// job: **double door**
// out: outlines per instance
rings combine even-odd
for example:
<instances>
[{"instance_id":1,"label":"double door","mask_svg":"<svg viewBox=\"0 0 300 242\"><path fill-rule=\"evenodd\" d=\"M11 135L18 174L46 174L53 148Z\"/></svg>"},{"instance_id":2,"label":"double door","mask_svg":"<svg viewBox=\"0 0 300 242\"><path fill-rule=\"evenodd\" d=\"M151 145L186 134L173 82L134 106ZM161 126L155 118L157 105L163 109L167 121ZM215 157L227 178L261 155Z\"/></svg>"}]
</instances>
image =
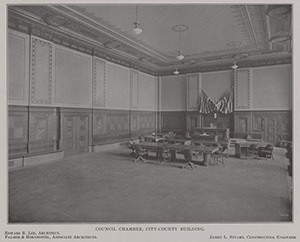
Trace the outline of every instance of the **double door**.
<instances>
[{"instance_id":1,"label":"double door","mask_svg":"<svg viewBox=\"0 0 300 242\"><path fill-rule=\"evenodd\" d=\"M65 155L72 155L80 153L84 153L89 151L89 115L85 114L81 115L69 114L67 114L63 116L63 147Z\"/></svg>"}]
</instances>

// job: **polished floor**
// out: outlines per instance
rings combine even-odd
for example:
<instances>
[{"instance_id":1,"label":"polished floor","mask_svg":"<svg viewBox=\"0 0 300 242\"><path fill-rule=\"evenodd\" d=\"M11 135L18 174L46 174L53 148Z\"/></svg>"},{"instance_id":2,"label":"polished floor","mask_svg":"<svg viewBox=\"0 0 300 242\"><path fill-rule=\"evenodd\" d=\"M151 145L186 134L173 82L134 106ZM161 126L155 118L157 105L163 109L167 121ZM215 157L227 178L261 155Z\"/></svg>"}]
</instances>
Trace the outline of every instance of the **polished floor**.
<instances>
[{"instance_id":1,"label":"polished floor","mask_svg":"<svg viewBox=\"0 0 300 242\"><path fill-rule=\"evenodd\" d=\"M95 153L90 153L66 158L59 161L12 171L9 172L9 223L56 222L140 222L200 223L271 222L286 222L292 220L291 205L287 181L287 162L283 149L275 149L275 160L259 160L239 159L231 157L226 160L226 166L219 165L206 167L200 166L194 170L182 169L183 159L170 163L160 163L155 160L154 156L145 163L141 162L133 163L133 157L128 157L129 151L126 147L120 147L116 149Z\"/></svg>"}]
</instances>

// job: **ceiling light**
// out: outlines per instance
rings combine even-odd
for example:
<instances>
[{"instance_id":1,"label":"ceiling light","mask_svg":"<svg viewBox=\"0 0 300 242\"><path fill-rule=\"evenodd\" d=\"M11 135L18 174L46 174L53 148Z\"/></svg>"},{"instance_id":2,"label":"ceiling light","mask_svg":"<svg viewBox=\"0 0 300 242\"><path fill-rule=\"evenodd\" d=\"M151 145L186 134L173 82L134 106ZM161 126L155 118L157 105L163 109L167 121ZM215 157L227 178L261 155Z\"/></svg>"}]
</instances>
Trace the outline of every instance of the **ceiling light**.
<instances>
[{"instance_id":1,"label":"ceiling light","mask_svg":"<svg viewBox=\"0 0 300 242\"><path fill-rule=\"evenodd\" d=\"M181 46L181 33L184 31L188 30L188 26L181 24L183 25L177 25L172 28L173 31L179 32L179 46L178 55L175 57L179 60L183 60L184 58L183 51L182 53Z\"/></svg>"},{"instance_id":2,"label":"ceiling light","mask_svg":"<svg viewBox=\"0 0 300 242\"><path fill-rule=\"evenodd\" d=\"M234 62L234 64L230 67L234 70L238 68L238 66L236 62Z\"/></svg>"},{"instance_id":3,"label":"ceiling light","mask_svg":"<svg viewBox=\"0 0 300 242\"><path fill-rule=\"evenodd\" d=\"M176 57L179 61L180 60L184 59L184 56L181 51L179 51L178 56Z\"/></svg>"},{"instance_id":4,"label":"ceiling light","mask_svg":"<svg viewBox=\"0 0 300 242\"><path fill-rule=\"evenodd\" d=\"M179 73L178 69L176 69L173 73L176 75L180 74Z\"/></svg>"},{"instance_id":5,"label":"ceiling light","mask_svg":"<svg viewBox=\"0 0 300 242\"><path fill-rule=\"evenodd\" d=\"M138 35L141 34L143 30L139 27L140 24L138 20L138 6L136 6L136 21L134 23L134 29L132 30L134 34Z\"/></svg>"}]
</instances>

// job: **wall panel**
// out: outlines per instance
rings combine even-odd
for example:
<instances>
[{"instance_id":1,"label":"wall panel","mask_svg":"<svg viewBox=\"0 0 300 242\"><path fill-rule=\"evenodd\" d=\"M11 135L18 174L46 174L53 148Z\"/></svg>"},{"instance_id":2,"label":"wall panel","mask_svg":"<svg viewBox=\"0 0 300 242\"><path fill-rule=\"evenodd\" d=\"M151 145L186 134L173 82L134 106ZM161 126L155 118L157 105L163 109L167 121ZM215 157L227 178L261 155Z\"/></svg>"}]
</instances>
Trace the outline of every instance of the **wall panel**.
<instances>
[{"instance_id":1,"label":"wall panel","mask_svg":"<svg viewBox=\"0 0 300 242\"><path fill-rule=\"evenodd\" d=\"M31 104L36 105L34 104L43 105L52 105L52 93L53 89L52 86L53 64L53 43L39 39L35 37L32 37L32 41L31 72L31 86L30 90L31 94Z\"/></svg>"},{"instance_id":2,"label":"wall panel","mask_svg":"<svg viewBox=\"0 0 300 242\"><path fill-rule=\"evenodd\" d=\"M292 108L291 103L292 97L291 82L292 84L291 75L291 71L289 66L273 66L271 67L257 68L253 68L253 110L291 110Z\"/></svg>"},{"instance_id":3,"label":"wall panel","mask_svg":"<svg viewBox=\"0 0 300 242\"><path fill-rule=\"evenodd\" d=\"M185 134L186 132L186 112L184 111L180 111L182 112L161 112L160 117L161 115L161 132L171 132L169 131L175 132L178 134Z\"/></svg>"},{"instance_id":4,"label":"wall panel","mask_svg":"<svg viewBox=\"0 0 300 242\"><path fill-rule=\"evenodd\" d=\"M139 73L139 89L138 87L139 95L139 110L145 110L154 111L156 107L155 104L156 104L155 99L155 87L156 89L155 82L155 77L147 74L141 73Z\"/></svg>"},{"instance_id":5,"label":"wall panel","mask_svg":"<svg viewBox=\"0 0 300 242\"><path fill-rule=\"evenodd\" d=\"M29 128L29 153L40 152L50 151L54 151L58 149L59 135L59 129L58 131L59 123L59 116L57 108L37 107L30 107L29 110L30 123Z\"/></svg>"},{"instance_id":6,"label":"wall panel","mask_svg":"<svg viewBox=\"0 0 300 242\"><path fill-rule=\"evenodd\" d=\"M251 108L251 92L252 94L251 85L251 71L248 67L248 69L239 69L235 70L235 76L234 80L235 84L234 89L235 87L235 97L234 95L235 101L235 110L241 110L239 111L246 110L250 110Z\"/></svg>"},{"instance_id":7,"label":"wall panel","mask_svg":"<svg viewBox=\"0 0 300 242\"><path fill-rule=\"evenodd\" d=\"M229 71L225 71L211 72L201 73L201 88L208 96L210 98L213 100L217 100L227 91L231 88L232 84L232 72L231 70Z\"/></svg>"},{"instance_id":8,"label":"wall panel","mask_svg":"<svg viewBox=\"0 0 300 242\"><path fill-rule=\"evenodd\" d=\"M8 98L8 105L28 105L29 99L28 101L29 79L29 36L15 31L9 30L8 37Z\"/></svg>"},{"instance_id":9,"label":"wall panel","mask_svg":"<svg viewBox=\"0 0 300 242\"><path fill-rule=\"evenodd\" d=\"M27 153L28 133L28 107L13 106L9 106L8 121L8 127L9 149L9 155L25 154Z\"/></svg>"},{"instance_id":10,"label":"wall panel","mask_svg":"<svg viewBox=\"0 0 300 242\"><path fill-rule=\"evenodd\" d=\"M185 111L186 109L186 75L179 75L177 76L169 76L161 77L160 91L161 95L160 97L161 105L161 111Z\"/></svg>"},{"instance_id":11,"label":"wall panel","mask_svg":"<svg viewBox=\"0 0 300 242\"><path fill-rule=\"evenodd\" d=\"M156 119L155 112L147 111L131 111L131 138L135 138L141 135L148 134L155 132L156 132L156 122L155 117Z\"/></svg>"},{"instance_id":12,"label":"wall panel","mask_svg":"<svg viewBox=\"0 0 300 242\"><path fill-rule=\"evenodd\" d=\"M188 74L187 77L187 110L190 111L195 111L199 109L200 88L200 74L198 73L194 73L196 74Z\"/></svg>"},{"instance_id":13,"label":"wall panel","mask_svg":"<svg viewBox=\"0 0 300 242\"><path fill-rule=\"evenodd\" d=\"M187 131L190 132L195 128L197 127L201 127L201 115L197 111L195 112L187 112L186 115L186 119Z\"/></svg>"},{"instance_id":14,"label":"wall panel","mask_svg":"<svg viewBox=\"0 0 300 242\"><path fill-rule=\"evenodd\" d=\"M93 107L95 107L104 108L106 104L106 61L103 60L98 58L94 57L93 77Z\"/></svg>"},{"instance_id":15,"label":"wall panel","mask_svg":"<svg viewBox=\"0 0 300 242\"><path fill-rule=\"evenodd\" d=\"M123 140L129 139L130 134L129 123L129 111L119 110L93 110L93 129L92 144L97 145L116 142L119 142Z\"/></svg>"},{"instance_id":16,"label":"wall panel","mask_svg":"<svg viewBox=\"0 0 300 242\"><path fill-rule=\"evenodd\" d=\"M129 89L130 85L129 80L130 77L129 68L124 67L111 63L107 62L107 80L106 91L107 89L106 98L106 108L111 109L120 109L124 110L124 109L128 110L129 108L129 94L130 96Z\"/></svg>"},{"instance_id":17,"label":"wall panel","mask_svg":"<svg viewBox=\"0 0 300 242\"><path fill-rule=\"evenodd\" d=\"M56 45L55 52L55 104L59 106L68 107L91 107L92 103L92 57L82 53L64 48Z\"/></svg>"},{"instance_id":18,"label":"wall panel","mask_svg":"<svg viewBox=\"0 0 300 242\"><path fill-rule=\"evenodd\" d=\"M131 70L130 88L130 108L133 109L138 109L139 107L139 72L135 70Z\"/></svg>"}]
</instances>

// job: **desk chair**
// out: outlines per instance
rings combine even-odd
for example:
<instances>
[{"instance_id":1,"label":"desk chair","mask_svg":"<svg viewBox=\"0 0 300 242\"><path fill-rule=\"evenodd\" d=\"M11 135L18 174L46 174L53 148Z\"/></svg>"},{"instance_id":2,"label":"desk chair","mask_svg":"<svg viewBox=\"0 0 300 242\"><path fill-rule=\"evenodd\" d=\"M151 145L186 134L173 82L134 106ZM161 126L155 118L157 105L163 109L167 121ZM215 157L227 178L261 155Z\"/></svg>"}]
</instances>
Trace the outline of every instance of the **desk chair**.
<instances>
[{"instance_id":1,"label":"desk chair","mask_svg":"<svg viewBox=\"0 0 300 242\"><path fill-rule=\"evenodd\" d=\"M257 148L256 144L251 144L250 146L246 151L246 158L249 157L250 159L251 160L253 159L251 158L259 159L258 150L258 146Z\"/></svg>"},{"instance_id":2,"label":"desk chair","mask_svg":"<svg viewBox=\"0 0 300 242\"><path fill-rule=\"evenodd\" d=\"M138 136L138 138L139 142L143 142L144 140L145 139L141 136Z\"/></svg>"},{"instance_id":3,"label":"desk chair","mask_svg":"<svg viewBox=\"0 0 300 242\"><path fill-rule=\"evenodd\" d=\"M160 162L172 161L171 160L171 155L170 150L169 150L164 147L160 147L162 148L158 148L157 151L157 155Z\"/></svg>"},{"instance_id":4,"label":"desk chair","mask_svg":"<svg viewBox=\"0 0 300 242\"><path fill-rule=\"evenodd\" d=\"M266 161L269 157L269 159L273 159L274 160L273 154L273 150L274 148L272 144L268 144L267 146L259 150L259 156L262 157L266 158Z\"/></svg>"},{"instance_id":5,"label":"desk chair","mask_svg":"<svg viewBox=\"0 0 300 242\"><path fill-rule=\"evenodd\" d=\"M219 150L212 154L213 164L213 166L220 164L222 164L225 168L225 158L228 158L227 153L225 153L225 150L221 144L218 144L218 146ZM216 145L211 145L214 146Z\"/></svg>"},{"instance_id":6,"label":"desk chair","mask_svg":"<svg viewBox=\"0 0 300 242\"><path fill-rule=\"evenodd\" d=\"M141 161L145 162L145 161L144 157L148 156L148 153L146 149L144 149L139 146L136 145L134 146L137 158L134 161L134 163L140 160Z\"/></svg>"},{"instance_id":7,"label":"desk chair","mask_svg":"<svg viewBox=\"0 0 300 242\"><path fill-rule=\"evenodd\" d=\"M134 155L135 157L136 153L134 145L134 143L132 140L128 142L128 147L131 151L131 152L128 156Z\"/></svg>"}]
</instances>

